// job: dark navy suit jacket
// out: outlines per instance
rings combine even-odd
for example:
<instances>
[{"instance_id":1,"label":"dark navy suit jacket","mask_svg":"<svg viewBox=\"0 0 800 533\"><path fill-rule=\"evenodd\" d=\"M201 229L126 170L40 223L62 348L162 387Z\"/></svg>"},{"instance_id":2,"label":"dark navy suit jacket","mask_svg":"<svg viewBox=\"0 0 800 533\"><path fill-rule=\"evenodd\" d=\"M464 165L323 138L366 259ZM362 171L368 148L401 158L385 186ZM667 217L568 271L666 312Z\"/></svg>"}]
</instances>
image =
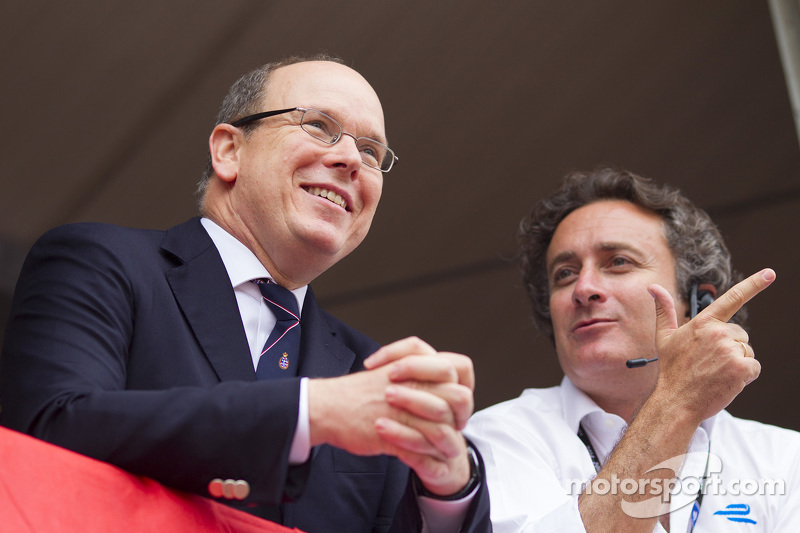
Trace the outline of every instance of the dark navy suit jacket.
<instances>
[{"instance_id":1,"label":"dark navy suit jacket","mask_svg":"<svg viewBox=\"0 0 800 533\"><path fill-rule=\"evenodd\" d=\"M78 224L59 227L45 234L30 251L17 286L0 364L0 423L185 491L208 496L208 484L213 478L246 480L252 489L242 509L309 532L416 531L419 527L419 513L409 482L409 470L397 460L386 456L360 457L329 446L316 447L306 465L289 466L287 458L297 419L300 379L257 381L234 293L218 251L197 218L166 231L138 230L102 224ZM362 362L379 345L320 309L310 288L303 306L300 376L320 377L339 376L363 369ZM464 531L490 531L488 495L484 486L470 508Z\"/></svg>"}]
</instances>

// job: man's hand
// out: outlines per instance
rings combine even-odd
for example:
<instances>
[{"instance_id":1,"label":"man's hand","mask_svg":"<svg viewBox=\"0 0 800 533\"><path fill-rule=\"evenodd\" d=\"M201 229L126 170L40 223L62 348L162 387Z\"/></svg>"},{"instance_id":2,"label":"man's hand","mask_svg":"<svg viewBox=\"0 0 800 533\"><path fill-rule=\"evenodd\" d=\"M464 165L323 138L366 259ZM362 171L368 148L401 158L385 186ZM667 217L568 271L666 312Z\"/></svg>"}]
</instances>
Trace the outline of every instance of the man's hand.
<instances>
[{"instance_id":1,"label":"man's hand","mask_svg":"<svg viewBox=\"0 0 800 533\"><path fill-rule=\"evenodd\" d=\"M390 365L390 378L393 382L432 393L435 397L420 394L414 395L412 391L398 387L392 390L392 404L431 420L438 419L437 415L443 415L442 410L450 409L455 421L455 427L460 430L464 428L473 411L473 394L475 383L474 371L471 359L464 355L447 352L436 352L418 338L413 337L389 345L378 351L365 360L364 364L367 369L375 369L386 365ZM408 343L423 343L432 350L426 354L434 357L410 358L396 346Z\"/></svg>"},{"instance_id":2,"label":"man's hand","mask_svg":"<svg viewBox=\"0 0 800 533\"><path fill-rule=\"evenodd\" d=\"M418 338L410 337L383 347L365 361L366 371L337 378L309 381L309 403L312 446L325 442L361 455L385 453L395 455L415 471L427 489L436 494L447 495L457 492L468 482L470 474L465 442L460 432L473 410L474 374L470 358L459 354L439 353Z\"/></svg>"},{"instance_id":3,"label":"man's hand","mask_svg":"<svg viewBox=\"0 0 800 533\"><path fill-rule=\"evenodd\" d=\"M454 494L466 485L470 477L470 468L465 441L459 430L464 428L474 409L473 393L475 382L474 371L471 359L464 355L446 352L434 353L432 357L416 358L404 358L396 352L379 352L364 361L367 368L377 368L383 365L393 365L390 377L397 385L387 389L387 400L391 405L416 415L419 419L412 419L405 425L390 419L383 418L376 421L376 429L383 440L395 448L397 457L414 470L427 489L433 493L443 496ZM420 420L440 420L449 412L453 415L454 428L424 422L420 424ZM434 453L427 453L431 446L435 447Z\"/></svg>"},{"instance_id":4,"label":"man's hand","mask_svg":"<svg viewBox=\"0 0 800 533\"><path fill-rule=\"evenodd\" d=\"M659 358L659 378L653 395L684 409L697 424L726 407L741 391L745 386L757 378L760 372L760 364L754 357L747 333L739 326L727 322L744 304L771 284L776 276L772 269L764 269L737 284L689 322L679 328L673 299L663 287L654 284L648 288L656 301L656 341Z\"/></svg>"},{"instance_id":5,"label":"man's hand","mask_svg":"<svg viewBox=\"0 0 800 533\"><path fill-rule=\"evenodd\" d=\"M610 483L615 479L642 479L660 481L664 487L674 478L674 473L665 474L665 468L653 472L653 466L686 453L690 441L700 423L723 409L750 382L758 376L761 366L754 358L747 334L740 326L726 323L744 304L774 281L775 272L766 268L734 286L693 319L679 328L674 302L668 291L659 285L651 285L648 289L655 299L656 313L656 346L659 357L659 373L656 387L640 409L596 478ZM656 511L663 502L649 494L625 495L621 492L606 494L585 491L579 498L579 510L587 531L653 531L657 518L633 518L624 512L621 501L636 502L650 501Z\"/></svg>"}]
</instances>

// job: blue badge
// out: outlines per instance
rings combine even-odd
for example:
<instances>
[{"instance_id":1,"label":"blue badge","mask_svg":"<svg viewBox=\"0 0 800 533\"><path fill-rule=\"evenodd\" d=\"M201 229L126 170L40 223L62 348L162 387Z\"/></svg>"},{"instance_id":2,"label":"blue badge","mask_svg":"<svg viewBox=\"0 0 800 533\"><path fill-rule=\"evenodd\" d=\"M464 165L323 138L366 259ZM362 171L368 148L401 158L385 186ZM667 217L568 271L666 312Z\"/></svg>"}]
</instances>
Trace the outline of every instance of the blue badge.
<instances>
[{"instance_id":1,"label":"blue badge","mask_svg":"<svg viewBox=\"0 0 800 533\"><path fill-rule=\"evenodd\" d=\"M279 366L281 369L286 370L289 366L289 362L288 355L285 351L279 361Z\"/></svg>"},{"instance_id":2,"label":"blue badge","mask_svg":"<svg viewBox=\"0 0 800 533\"><path fill-rule=\"evenodd\" d=\"M756 524L756 521L745 517L750 514L750 506L746 504L730 504L723 510L715 512L714 515L719 515L724 516L730 521L744 523Z\"/></svg>"}]
</instances>

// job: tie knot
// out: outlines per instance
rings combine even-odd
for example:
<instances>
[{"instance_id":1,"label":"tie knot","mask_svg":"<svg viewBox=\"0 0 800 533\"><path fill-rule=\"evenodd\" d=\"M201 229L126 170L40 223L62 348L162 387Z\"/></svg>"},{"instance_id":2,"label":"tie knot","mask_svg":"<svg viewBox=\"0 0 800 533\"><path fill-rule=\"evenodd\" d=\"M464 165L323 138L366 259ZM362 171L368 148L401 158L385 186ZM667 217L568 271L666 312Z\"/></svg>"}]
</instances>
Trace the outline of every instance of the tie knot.
<instances>
[{"instance_id":1,"label":"tie knot","mask_svg":"<svg viewBox=\"0 0 800 533\"><path fill-rule=\"evenodd\" d=\"M259 288L265 301L275 315L278 320L288 320L299 321L299 309L297 300L292 292L268 279L259 279L254 281Z\"/></svg>"}]
</instances>

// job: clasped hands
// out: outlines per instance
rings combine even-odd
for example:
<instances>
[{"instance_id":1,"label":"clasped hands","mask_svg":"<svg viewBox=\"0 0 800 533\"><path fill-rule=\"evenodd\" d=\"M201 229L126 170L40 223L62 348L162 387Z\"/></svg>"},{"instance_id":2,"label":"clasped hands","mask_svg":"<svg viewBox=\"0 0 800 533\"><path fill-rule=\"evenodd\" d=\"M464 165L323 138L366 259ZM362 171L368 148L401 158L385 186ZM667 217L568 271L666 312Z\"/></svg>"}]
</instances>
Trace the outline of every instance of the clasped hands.
<instances>
[{"instance_id":1,"label":"clasped hands","mask_svg":"<svg viewBox=\"0 0 800 533\"><path fill-rule=\"evenodd\" d=\"M474 371L471 360L467 356L446 352L438 352L417 337L409 337L383 347L364 361L365 371L336 378L309 380L309 414L312 446L325 442L359 455L391 454L397 457L414 470L427 489L433 493L444 496L456 493L468 483L470 472L465 441L460 432L473 412Z\"/></svg>"}]
</instances>

